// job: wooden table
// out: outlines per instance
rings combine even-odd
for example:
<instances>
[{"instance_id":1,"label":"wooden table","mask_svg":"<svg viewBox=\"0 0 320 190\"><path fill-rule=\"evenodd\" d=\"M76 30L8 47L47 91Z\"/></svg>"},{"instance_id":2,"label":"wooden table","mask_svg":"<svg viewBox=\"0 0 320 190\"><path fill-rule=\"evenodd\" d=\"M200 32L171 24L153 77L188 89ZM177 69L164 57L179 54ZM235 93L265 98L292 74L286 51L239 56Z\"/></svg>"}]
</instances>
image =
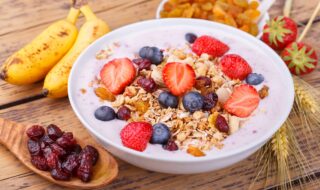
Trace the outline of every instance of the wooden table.
<instances>
[{"instance_id":1,"label":"wooden table","mask_svg":"<svg viewBox=\"0 0 320 190\"><path fill-rule=\"evenodd\" d=\"M175 190L188 189L247 189L255 175L254 170L255 154L245 160L228 168L209 173L194 175L171 175L152 172L135 167L118 159L120 174L112 184L102 189L114 190L129 189ZM4 61L9 55L21 47L52 22L65 16L69 8L69 1L65 0L54 1L50 0L0 0L0 62ZM13 86L0 80L0 117L22 122L41 123L46 124L55 123L64 126L69 131L77 132L82 131L85 136L90 138L72 111L67 98L56 100L45 98L40 95L42 84L40 83L29 86ZM127 24L154 18L156 8L161 0L109 0L91 0L91 6L98 16L106 21L114 29ZM64 189L45 180L31 172L25 167L4 147L0 146L0 189ZM291 17L301 24L298 29L302 30L318 0L295 0ZM318 17L305 41L315 47L320 56L320 18ZM306 155L311 168L306 171L320 176L319 150L314 150L315 156L311 154ZM265 187L272 190L279 185L275 181L274 173L270 173L268 180L259 178L253 189L261 189ZM320 71L318 66L318 70L303 78L320 90ZM272 16L281 15L284 0L277 0L270 12ZM304 189L320 189L319 180L314 181L304 183ZM292 165L291 176L296 181L303 178ZM304 139L299 137L299 142L303 144ZM81 17L79 24L84 21Z\"/></svg>"}]
</instances>

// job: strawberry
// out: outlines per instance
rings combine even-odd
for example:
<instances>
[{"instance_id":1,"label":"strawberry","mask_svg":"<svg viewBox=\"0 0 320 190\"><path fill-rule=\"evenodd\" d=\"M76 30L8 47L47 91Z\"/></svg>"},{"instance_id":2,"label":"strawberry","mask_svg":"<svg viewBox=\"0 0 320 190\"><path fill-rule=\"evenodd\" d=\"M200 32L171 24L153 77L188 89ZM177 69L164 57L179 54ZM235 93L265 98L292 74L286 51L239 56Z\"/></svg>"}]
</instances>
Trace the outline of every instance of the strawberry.
<instances>
[{"instance_id":1,"label":"strawberry","mask_svg":"<svg viewBox=\"0 0 320 190\"><path fill-rule=\"evenodd\" d=\"M225 44L219 40L209 36L204 35L206 36L202 36L196 39L192 46L192 51L198 55L199 56L204 53L208 54L214 57L220 57L226 53L229 49L229 47Z\"/></svg>"},{"instance_id":2,"label":"strawberry","mask_svg":"<svg viewBox=\"0 0 320 190\"><path fill-rule=\"evenodd\" d=\"M104 66L100 72L100 76L103 84L107 87L109 91L116 95L122 92L126 86L130 84L134 79L136 75L136 70L132 62L127 58L121 58L119 59L114 59L109 62L106 64Z\"/></svg>"},{"instance_id":3,"label":"strawberry","mask_svg":"<svg viewBox=\"0 0 320 190\"><path fill-rule=\"evenodd\" d=\"M306 44L299 42L293 42L286 47L281 54L282 59L284 60L288 67L292 74L299 75L307 74L311 72L315 69L318 62L318 60L316 52L312 47Z\"/></svg>"},{"instance_id":4,"label":"strawberry","mask_svg":"<svg viewBox=\"0 0 320 190\"><path fill-rule=\"evenodd\" d=\"M220 61L220 64L222 72L230 78L233 79L237 79L244 80L247 76L249 74L252 72L252 68L251 67L247 62L247 61L240 56L235 54L230 54L223 56Z\"/></svg>"},{"instance_id":5,"label":"strawberry","mask_svg":"<svg viewBox=\"0 0 320 190\"><path fill-rule=\"evenodd\" d=\"M293 20L287 17L279 16L278 16L268 22L264 27L262 39L265 43L275 50L282 50L289 44L295 41L297 37L297 31L298 33L297 25Z\"/></svg>"},{"instance_id":6,"label":"strawberry","mask_svg":"<svg viewBox=\"0 0 320 190\"><path fill-rule=\"evenodd\" d=\"M171 92L173 94L177 96L181 95L185 93L192 88L195 83L195 77L196 77L195 73L193 69L190 65L182 63L174 62L170 62L165 65L162 72L164 82Z\"/></svg>"},{"instance_id":7,"label":"strawberry","mask_svg":"<svg viewBox=\"0 0 320 190\"><path fill-rule=\"evenodd\" d=\"M141 152L145 150L150 139L151 138L153 129L152 130L152 125L146 122L132 122L128 124L121 130L120 135L122 142L123 145L127 147Z\"/></svg>"},{"instance_id":8,"label":"strawberry","mask_svg":"<svg viewBox=\"0 0 320 190\"><path fill-rule=\"evenodd\" d=\"M250 116L252 112L256 109L258 105L260 100L259 95L255 88L249 85L245 84L235 87L233 92L229 98L224 104L224 108L227 112L239 117L246 117Z\"/></svg>"}]
</instances>

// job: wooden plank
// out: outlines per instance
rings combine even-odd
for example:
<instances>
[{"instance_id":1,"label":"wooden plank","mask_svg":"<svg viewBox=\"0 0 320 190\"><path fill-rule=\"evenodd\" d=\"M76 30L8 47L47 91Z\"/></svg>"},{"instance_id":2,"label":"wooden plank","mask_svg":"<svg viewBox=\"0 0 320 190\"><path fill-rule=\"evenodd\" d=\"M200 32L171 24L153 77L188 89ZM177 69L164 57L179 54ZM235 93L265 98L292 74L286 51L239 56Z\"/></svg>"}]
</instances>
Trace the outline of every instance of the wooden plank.
<instances>
[{"instance_id":1,"label":"wooden plank","mask_svg":"<svg viewBox=\"0 0 320 190\"><path fill-rule=\"evenodd\" d=\"M0 63L4 62L7 57L27 43L51 23L56 20L64 18L68 11L69 7L69 1L53 1L45 0L41 1L35 0L28 0L24 1L20 0L15 1L3 0L0 7L1 16L0 19ZM155 12L160 0L138 0L134 1L122 0L113 1L95 0L90 1L91 8L114 29L124 25L142 20L150 19L154 18ZM0 91L2 92L0 102L0 106L6 104L34 96L40 94L42 85L41 83L29 86L16 87L16 86L8 84L0 80ZM302 1L295 1L293 8L293 18L297 21L302 21L309 17L308 16L317 1L313 0L306 3ZM284 1L285 0L278 0L270 11L272 15L280 15ZM82 17L77 24L79 25L84 22Z\"/></svg>"},{"instance_id":2,"label":"wooden plank","mask_svg":"<svg viewBox=\"0 0 320 190\"><path fill-rule=\"evenodd\" d=\"M112 190L131 189L140 189L142 188L151 189L209 189L213 188L222 189L248 189L252 179L255 177L255 154L249 158L239 163L228 168L213 172L203 174L191 175L173 175L157 173L144 170L120 161L120 170L118 178L110 185L106 189ZM88 135L85 129L80 123L73 112L69 104L67 99L56 100L44 99L16 106L0 111L0 117L22 122L27 122L47 124L54 123L66 127L68 131L72 131L78 137L82 135ZM31 185L41 185L41 187L53 187L50 183L43 180L27 171L25 167L12 157L9 152L5 151L3 147L0 147L0 152L2 156L0 159L0 167L5 175L0 175L0 184L16 188L23 186L34 187ZM306 155L311 166L311 172L320 170L320 161L307 154ZM297 174L296 165L291 165L291 175L293 179L301 174ZM266 184L270 186L275 184L273 172ZM262 188L265 179L260 178L255 187ZM299 141L303 144L305 139L300 137ZM320 154L315 149L314 155ZM2 158L6 161L1 162Z\"/></svg>"}]
</instances>

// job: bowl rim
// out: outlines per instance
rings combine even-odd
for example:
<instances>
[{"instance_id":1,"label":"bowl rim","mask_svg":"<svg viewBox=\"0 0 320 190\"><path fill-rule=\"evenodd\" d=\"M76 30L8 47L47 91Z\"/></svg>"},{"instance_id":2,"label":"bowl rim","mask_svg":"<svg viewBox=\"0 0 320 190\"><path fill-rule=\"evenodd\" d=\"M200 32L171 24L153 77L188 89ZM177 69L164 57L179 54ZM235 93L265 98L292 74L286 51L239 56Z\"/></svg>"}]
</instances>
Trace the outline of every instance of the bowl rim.
<instances>
[{"instance_id":1,"label":"bowl rim","mask_svg":"<svg viewBox=\"0 0 320 190\"><path fill-rule=\"evenodd\" d=\"M169 0L162 0L159 4L156 10L155 18L158 19L164 19L160 17L160 13L162 10L165 3L166 2ZM259 22L263 22L266 23L270 18L270 16L268 12L267 12L260 18ZM255 37L260 38L261 38L263 34L263 31L259 31L258 35ZM195 18L189 18L192 19L197 19ZM209 21L212 22L216 22L214 21Z\"/></svg>"},{"instance_id":2,"label":"bowl rim","mask_svg":"<svg viewBox=\"0 0 320 190\"><path fill-rule=\"evenodd\" d=\"M242 31L234 28L230 26L214 22L208 21L201 19L175 18L168 18L166 19L155 19L144 21L139 22L127 25L114 30L106 34L87 47L80 55L75 62L71 70L68 81L68 88L69 100L72 108L78 118L88 131L102 141L112 147L120 150L126 153L131 154L138 157L147 159L152 160L172 162L186 162L190 163L213 160L220 159L237 155L252 149L256 146L263 144L272 137L285 121L289 115L291 111L293 105L294 99L294 91L293 78L286 65L277 53L264 43L253 36ZM119 144L114 143L110 140L103 136L96 130L93 129L80 113L77 109L75 101L75 97L73 95L73 81L75 81L74 76L76 72L76 68L82 63L81 59L82 60L88 50L96 45L101 43L117 32L120 31L132 28L143 28L144 25L152 24L162 26L166 26L166 23L173 23L193 25L192 26L200 25L204 27L213 27L233 32L236 35L258 45L259 48L264 48L266 51L266 53L278 60L283 75L287 75L286 77L289 81L288 88L290 93L288 97L289 103L286 113L284 113L279 118L276 125L266 132L263 136L252 143L246 145L234 150L225 153L212 155L203 157L191 158L187 157L183 159L177 159L174 157L157 158L147 154L131 149Z\"/></svg>"}]
</instances>

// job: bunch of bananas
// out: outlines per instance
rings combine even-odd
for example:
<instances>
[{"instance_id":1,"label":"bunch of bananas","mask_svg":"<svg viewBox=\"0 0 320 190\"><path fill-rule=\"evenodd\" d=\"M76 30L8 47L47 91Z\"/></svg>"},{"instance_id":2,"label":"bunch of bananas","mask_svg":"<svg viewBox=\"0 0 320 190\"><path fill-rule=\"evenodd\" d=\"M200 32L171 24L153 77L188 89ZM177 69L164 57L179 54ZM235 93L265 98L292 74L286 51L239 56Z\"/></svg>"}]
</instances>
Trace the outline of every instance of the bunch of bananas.
<instances>
[{"instance_id":1,"label":"bunch of bananas","mask_svg":"<svg viewBox=\"0 0 320 190\"><path fill-rule=\"evenodd\" d=\"M12 84L21 85L25 85L34 83L44 79L43 94L52 98L59 98L67 96L68 80L69 74L73 64L82 51L89 45L97 39L110 31L108 25L102 20L97 17L92 11L85 0L75 0L66 19L61 20L56 22L51 25L35 38L33 41L22 48L9 57L2 66L0 70L0 78ZM78 32L77 28L75 24L79 16L80 12L84 15L86 20Z\"/></svg>"}]
</instances>

